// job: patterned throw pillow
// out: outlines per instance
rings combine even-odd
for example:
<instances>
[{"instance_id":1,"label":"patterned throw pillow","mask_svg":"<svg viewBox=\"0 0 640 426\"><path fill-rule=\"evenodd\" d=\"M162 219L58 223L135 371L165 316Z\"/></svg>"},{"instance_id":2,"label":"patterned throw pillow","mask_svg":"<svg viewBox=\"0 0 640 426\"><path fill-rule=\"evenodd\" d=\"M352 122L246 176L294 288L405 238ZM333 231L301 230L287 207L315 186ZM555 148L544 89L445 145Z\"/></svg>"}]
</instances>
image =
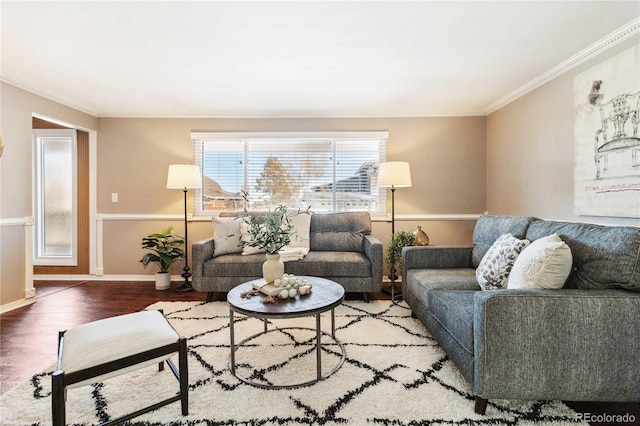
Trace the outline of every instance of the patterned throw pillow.
<instances>
[{"instance_id":1,"label":"patterned throw pillow","mask_svg":"<svg viewBox=\"0 0 640 426\"><path fill-rule=\"evenodd\" d=\"M572 263L572 253L568 245L556 234L535 240L517 257L508 280L507 288L535 288L558 289L562 288L571 271Z\"/></svg>"},{"instance_id":2,"label":"patterned throw pillow","mask_svg":"<svg viewBox=\"0 0 640 426\"><path fill-rule=\"evenodd\" d=\"M292 219L293 229L295 232L292 236L289 246L294 247L299 247L310 248L310 228L311 214L301 213L293 216Z\"/></svg>"},{"instance_id":3,"label":"patterned throw pillow","mask_svg":"<svg viewBox=\"0 0 640 426\"><path fill-rule=\"evenodd\" d=\"M242 252L242 248L240 244L240 220L233 217L213 217L214 231L214 256Z\"/></svg>"},{"instance_id":4,"label":"patterned throw pillow","mask_svg":"<svg viewBox=\"0 0 640 426\"><path fill-rule=\"evenodd\" d=\"M516 260L521 251L531 243L527 240L520 240L509 233L501 236L494 242L482 259L476 271L476 278L480 286L484 290L489 290L506 288L507 286L509 275Z\"/></svg>"}]
</instances>

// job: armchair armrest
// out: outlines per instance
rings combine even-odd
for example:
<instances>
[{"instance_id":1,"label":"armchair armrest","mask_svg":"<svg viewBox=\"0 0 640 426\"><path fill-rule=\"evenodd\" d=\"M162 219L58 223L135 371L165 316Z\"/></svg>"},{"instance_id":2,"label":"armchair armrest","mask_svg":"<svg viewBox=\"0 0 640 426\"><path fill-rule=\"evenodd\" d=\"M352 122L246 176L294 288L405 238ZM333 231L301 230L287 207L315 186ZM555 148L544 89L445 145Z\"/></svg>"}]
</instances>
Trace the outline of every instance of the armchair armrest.
<instances>
[{"instance_id":1,"label":"armchair armrest","mask_svg":"<svg viewBox=\"0 0 640 426\"><path fill-rule=\"evenodd\" d=\"M477 395L484 398L585 400L596 401L640 401L640 294L621 290L588 290L562 289L558 290L501 290L477 292L474 297L474 346L475 366L474 389ZM510 376L518 380L504 380Z\"/></svg>"},{"instance_id":2,"label":"armchair armrest","mask_svg":"<svg viewBox=\"0 0 640 426\"><path fill-rule=\"evenodd\" d=\"M383 260L383 246L380 240L371 235L365 235L363 242L363 252L371 263L371 268L372 278L379 281L380 286L382 282Z\"/></svg>"},{"instance_id":3,"label":"armchair armrest","mask_svg":"<svg viewBox=\"0 0 640 426\"><path fill-rule=\"evenodd\" d=\"M214 239L212 237L198 241L192 244L191 248L192 252L192 284L197 291L203 291L202 288L203 272L204 262L213 257L214 249Z\"/></svg>"},{"instance_id":4,"label":"armchair armrest","mask_svg":"<svg viewBox=\"0 0 640 426\"><path fill-rule=\"evenodd\" d=\"M406 282L406 274L409 269L434 269L457 268L471 268L472 250L473 246L412 246L402 248L402 260L403 282Z\"/></svg>"}]
</instances>

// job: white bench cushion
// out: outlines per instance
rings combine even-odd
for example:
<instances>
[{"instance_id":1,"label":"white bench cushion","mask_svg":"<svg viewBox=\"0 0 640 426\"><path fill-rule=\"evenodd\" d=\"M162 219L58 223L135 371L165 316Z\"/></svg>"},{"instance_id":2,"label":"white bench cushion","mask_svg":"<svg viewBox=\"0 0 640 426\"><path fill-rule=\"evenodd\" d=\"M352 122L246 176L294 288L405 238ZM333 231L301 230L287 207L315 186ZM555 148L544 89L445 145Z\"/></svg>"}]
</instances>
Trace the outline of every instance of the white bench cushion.
<instances>
[{"instance_id":1,"label":"white bench cushion","mask_svg":"<svg viewBox=\"0 0 640 426\"><path fill-rule=\"evenodd\" d=\"M81 325L68 330L64 334L62 353L58 363L58 369L68 374L80 370L170 344L179 341L179 336L159 311L143 311L105 319ZM75 384L69 387L75 387L97 382L162 361L170 356L165 356L159 358Z\"/></svg>"}]
</instances>

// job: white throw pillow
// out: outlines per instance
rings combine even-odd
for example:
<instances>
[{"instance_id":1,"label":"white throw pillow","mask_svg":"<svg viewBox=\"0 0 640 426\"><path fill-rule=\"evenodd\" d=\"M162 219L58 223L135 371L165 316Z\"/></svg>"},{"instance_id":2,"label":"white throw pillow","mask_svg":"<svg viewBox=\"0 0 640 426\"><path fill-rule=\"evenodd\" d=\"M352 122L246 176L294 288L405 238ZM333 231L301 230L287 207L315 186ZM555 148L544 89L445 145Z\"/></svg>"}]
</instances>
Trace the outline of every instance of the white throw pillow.
<instances>
[{"instance_id":1,"label":"white throw pillow","mask_svg":"<svg viewBox=\"0 0 640 426\"><path fill-rule=\"evenodd\" d=\"M520 253L531 242L527 240L520 240L509 233L501 236L494 242L482 259L476 271L476 278L480 286L484 290L489 290L506 288L509 275L516 259Z\"/></svg>"},{"instance_id":2,"label":"white throw pillow","mask_svg":"<svg viewBox=\"0 0 640 426\"><path fill-rule=\"evenodd\" d=\"M240 243L241 234L240 229L240 220L233 217L213 217L214 231L214 256L243 252Z\"/></svg>"},{"instance_id":3,"label":"white throw pillow","mask_svg":"<svg viewBox=\"0 0 640 426\"><path fill-rule=\"evenodd\" d=\"M508 282L508 288L518 289L535 288L558 289L562 288L571 271L572 263L572 254L568 245L556 234L552 234L534 241L522 251L514 263Z\"/></svg>"},{"instance_id":4,"label":"white throw pillow","mask_svg":"<svg viewBox=\"0 0 640 426\"><path fill-rule=\"evenodd\" d=\"M296 233L292 235L289 247L299 247L310 248L310 228L311 214L302 213L296 215L291 218L294 232Z\"/></svg>"}]
</instances>

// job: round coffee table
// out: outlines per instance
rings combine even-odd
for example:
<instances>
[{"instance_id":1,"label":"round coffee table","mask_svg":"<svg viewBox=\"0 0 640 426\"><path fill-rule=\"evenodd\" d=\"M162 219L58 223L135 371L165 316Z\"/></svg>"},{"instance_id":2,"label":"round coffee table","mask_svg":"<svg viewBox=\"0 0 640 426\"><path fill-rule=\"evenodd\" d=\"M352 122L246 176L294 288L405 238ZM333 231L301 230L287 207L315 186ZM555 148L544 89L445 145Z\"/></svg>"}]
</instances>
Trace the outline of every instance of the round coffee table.
<instances>
[{"instance_id":1,"label":"round coffee table","mask_svg":"<svg viewBox=\"0 0 640 426\"><path fill-rule=\"evenodd\" d=\"M341 304L344 299L344 288L339 284L333 281L318 277L301 276L313 284L311 294L297 297L292 300L279 300L274 303L261 303L265 296L261 294L248 298L242 298L241 293L252 290L254 283L264 284L264 279L259 279L240 284L227 293L227 302L229 307L230 333L230 368L233 375L243 382L257 387L273 389L294 388L310 385L327 378L337 371L342 365L346 357L345 347L335 336L335 307ZM315 316L316 350L316 378L312 380L301 383L285 385L275 385L256 382L241 376L236 372L235 350L251 339L276 330L268 330L268 320L305 317L306 316ZM250 317L264 319L264 330L243 340L235 345L234 312ZM321 334L331 337L341 349L341 358L338 364L329 372L323 376L321 366ZM321 331L320 314L331 310L331 334ZM287 327L301 329L310 329L305 327Z\"/></svg>"}]
</instances>

